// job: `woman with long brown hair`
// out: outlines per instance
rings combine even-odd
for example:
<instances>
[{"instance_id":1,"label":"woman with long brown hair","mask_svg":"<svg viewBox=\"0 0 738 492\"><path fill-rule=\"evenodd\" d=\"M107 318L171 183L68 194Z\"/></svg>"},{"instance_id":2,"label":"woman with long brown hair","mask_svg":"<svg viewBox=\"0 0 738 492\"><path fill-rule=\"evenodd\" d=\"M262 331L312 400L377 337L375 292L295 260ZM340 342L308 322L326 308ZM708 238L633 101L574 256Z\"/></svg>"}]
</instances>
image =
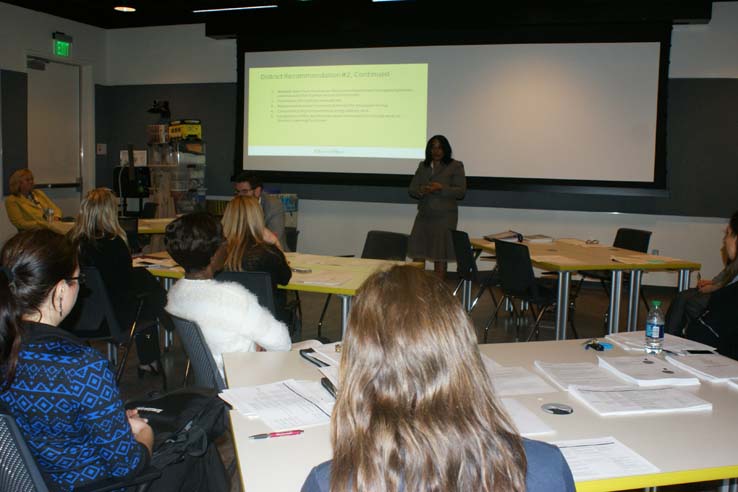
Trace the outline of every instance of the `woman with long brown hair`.
<instances>
[{"instance_id":1,"label":"woman with long brown hair","mask_svg":"<svg viewBox=\"0 0 738 492\"><path fill-rule=\"evenodd\" d=\"M351 311L340 366L340 388L331 421L332 460L314 468L302 488L303 492L329 491L513 491L545 492L575 491L571 473L560 451L555 446L520 438L495 396L478 349L475 331L462 307L442 281L412 266L399 266L372 276L361 287Z\"/></svg>"},{"instance_id":2,"label":"woman with long brown hair","mask_svg":"<svg viewBox=\"0 0 738 492\"><path fill-rule=\"evenodd\" d=\"M257 199L249 196L235 196L229 203L225 209L222 221L224 234L227 244L227 255L225 263L225 270L232 271L262 271L270 273L274 295L275 307L280 319L286 319L284 311L286 300L286 291L277 288L278 285L285 285L290 281L292 272L282 251L276 236L265 227L262 209Z\"/></svg>"}]
</instances>

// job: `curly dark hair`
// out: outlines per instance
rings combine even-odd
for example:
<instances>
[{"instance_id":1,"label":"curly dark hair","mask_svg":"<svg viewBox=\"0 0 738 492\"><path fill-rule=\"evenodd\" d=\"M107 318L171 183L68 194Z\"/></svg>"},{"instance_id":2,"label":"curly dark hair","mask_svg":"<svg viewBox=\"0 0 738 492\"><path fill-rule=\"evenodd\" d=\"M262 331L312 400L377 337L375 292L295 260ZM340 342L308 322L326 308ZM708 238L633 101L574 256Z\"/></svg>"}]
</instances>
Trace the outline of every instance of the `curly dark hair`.
<instances>
[{"instance_id":1,"label":"curly dark hair","mask_svg":"<svg viewBox=\"0 0 738 492\"><path fill-rule=\"evenodd\" d=\"M184 268L187 273L195 272L205 269L210 263L211 259L224 241L223 231L221 222L214 216L206 212L198 212L182 216L170 223L165 229L165 245L168 252L175 261Z\"/></svg>"},{"instance_id":2,"label":"curly dark hair","mask_svg":"<svg viewBox=\"0 0 738 492\"><path fill-rule=\"evenodd\" d=\"M243 171L233 177L231 181L234 183L248 182L252 190L261 187L263 188L263 183L261 179L256 175L248 171Z\"/></svg>"},{"instance_id":3,"label":"curly dark hair","mask_svg":"<svg viewBox=\"0 0 738 492\"><path fill-rule=\"evenodd\" d=\"M729 221L729 224L731 229L735 235L738 235L738 211L737 211L732 214L732 215Z\"/></svg>"}]
</instances>

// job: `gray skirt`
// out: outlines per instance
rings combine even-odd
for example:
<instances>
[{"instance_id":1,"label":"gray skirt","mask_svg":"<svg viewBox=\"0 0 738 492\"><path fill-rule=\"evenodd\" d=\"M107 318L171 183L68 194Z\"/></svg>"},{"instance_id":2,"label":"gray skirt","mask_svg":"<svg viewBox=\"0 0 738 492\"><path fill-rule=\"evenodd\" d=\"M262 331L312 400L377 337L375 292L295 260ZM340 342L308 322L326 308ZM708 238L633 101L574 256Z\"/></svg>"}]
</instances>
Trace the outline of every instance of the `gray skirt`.
<instances>
[{"instance_id":1,"label":"gray skirt","mask_svg":"<svg viewBox=\"0 0 738 492\"><path fill-rule=\"evenodd\" d=\"M456 261L450 230L456 229L458 221L458 210L453 210L442 213L431 215L418 213L415 219L408 245L408 257L415 259L424 259L428 261Z\"/></svg>"}]
</instances>

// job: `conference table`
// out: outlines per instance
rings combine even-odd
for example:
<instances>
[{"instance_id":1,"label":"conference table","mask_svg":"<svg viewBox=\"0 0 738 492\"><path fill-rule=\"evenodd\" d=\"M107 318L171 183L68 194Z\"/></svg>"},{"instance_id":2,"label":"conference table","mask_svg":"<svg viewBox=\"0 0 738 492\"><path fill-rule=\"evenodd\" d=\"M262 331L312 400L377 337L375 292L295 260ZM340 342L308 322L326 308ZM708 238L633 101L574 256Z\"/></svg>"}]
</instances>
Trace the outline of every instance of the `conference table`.
<instances>
[{"instance_id":1,"label":"conference table","mask_svg":"<svg viewBox=\"0 0 738 492\"><path fill-rule=\"evenodd\" d=\"M167 225L174 220L173 216L168 218L140 219L138 221L138 234L164 234ZM76 222L56 221L49 224L49 228L59 233L64 234L68 233L74 226Z\"/></svg>"},{"instance_id":2,"label":"conference table","mask_svg":"<svg viewBox=\"0 0 738 492\"><path fill-rule=\"evenodd\" d=\"M701 264L691 261L661 256L651 255L576 239L561 239L550 242L542 243L524 243L528 246L533 266L556 273L558 277L555 326L556 340L566 339L566 325L568 320L569 290L572 273L588 270L611 271L611 279L608 324L608 333L616 333L619 328L620 301L623 273L627 271L631 275L628 302L627 331L634 331L637 327L641 279L643 271L678 271L678 290L682 291L689 287L690 271L701 269ZM494 254L495 250L495 243L482 238L475 238L470 240L473 247ZM464 284L465 292L471 292L471 285Z\"/></svg>"},{"instance_id":3,"label":"conference table","mask_svg":"<svg viewBox=\"0 0 738 492\"><path fill-rule=\"evenodd\" d=\"M738 413L738 391L727 385L704 382L687 390L712 403L712 411L705 411L629 416L600 416L568 392L561 390L535 394L523 394L510 397L543 421L553 432L538 435L533 438L550 442L595 438L613 437L657 467L660 471L647 474L620 476L577 482L577 492L611 491L734 478L738 476L738 428L735 424L735 417ZM303 435L261 440L249 440L248 436L272 431L258 418L246 417L232 409L230 415L235 446L244 491L257 492L299 490L311 468L331 458L329 425L305 428ZM271 383L288 379L305 380L319 380L321 375L316 367L300 357L297 352L263 352L259 353L223 353L226 381L230 388ZM534 361L555 362L596 362L596 351L585 349L580 340L553 341L480 345L480 351L502 366L511 367L520 366L540 375L533 367ZM543 404L553 402L568 405L574 410L570 415L557 415L546 413L541 408ZM605 353L614 356L630 354L617 347Z\"/></svg>"},{"instance_id":4,"label":"conference table","mask_svg":"<svg viewBox=\"0 0 738 492\"><path fill-rule=\"evenodd\" d=\"M285 254L293 273L289 283L278 287L286 290L321 293L337 295L341 300L341 335L345 334L352 298L359 288L370 275L377 271L388 269L394 265L409 264L421 266L421 264L398 261L367 259L351 257L339 257L289 252ZM145 267L154 275L162 279L167 291L176 280L184 277L184 270L175 264L166 251L134 257L134 267Z\"/></svg>"}]
</instances>

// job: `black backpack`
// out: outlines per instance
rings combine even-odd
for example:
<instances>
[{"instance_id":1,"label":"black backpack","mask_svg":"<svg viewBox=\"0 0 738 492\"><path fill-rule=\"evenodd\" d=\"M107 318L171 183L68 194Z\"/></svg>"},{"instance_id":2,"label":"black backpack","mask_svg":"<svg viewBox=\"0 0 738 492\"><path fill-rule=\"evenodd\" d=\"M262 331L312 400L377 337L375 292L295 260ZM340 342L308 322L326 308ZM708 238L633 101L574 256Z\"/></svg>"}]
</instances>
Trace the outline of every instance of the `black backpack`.
<instances>
[{"instance_id":1,"label":"black backpack","mask_svg":"<svg viewBox=\"0 0 738 492\"><path fill-rule=\"evenodd\" d=\"M125 405L126 409L138 409L139 416L147 419L154 432L155 437L151 465L161 470L171 464L180 462L187 456L199 457L204 455L208 449L209 444L226 431L226 405L218 396L217 390L206 388L183 388L150 399L129 401Z\"/></svg>"}]
</instances>

